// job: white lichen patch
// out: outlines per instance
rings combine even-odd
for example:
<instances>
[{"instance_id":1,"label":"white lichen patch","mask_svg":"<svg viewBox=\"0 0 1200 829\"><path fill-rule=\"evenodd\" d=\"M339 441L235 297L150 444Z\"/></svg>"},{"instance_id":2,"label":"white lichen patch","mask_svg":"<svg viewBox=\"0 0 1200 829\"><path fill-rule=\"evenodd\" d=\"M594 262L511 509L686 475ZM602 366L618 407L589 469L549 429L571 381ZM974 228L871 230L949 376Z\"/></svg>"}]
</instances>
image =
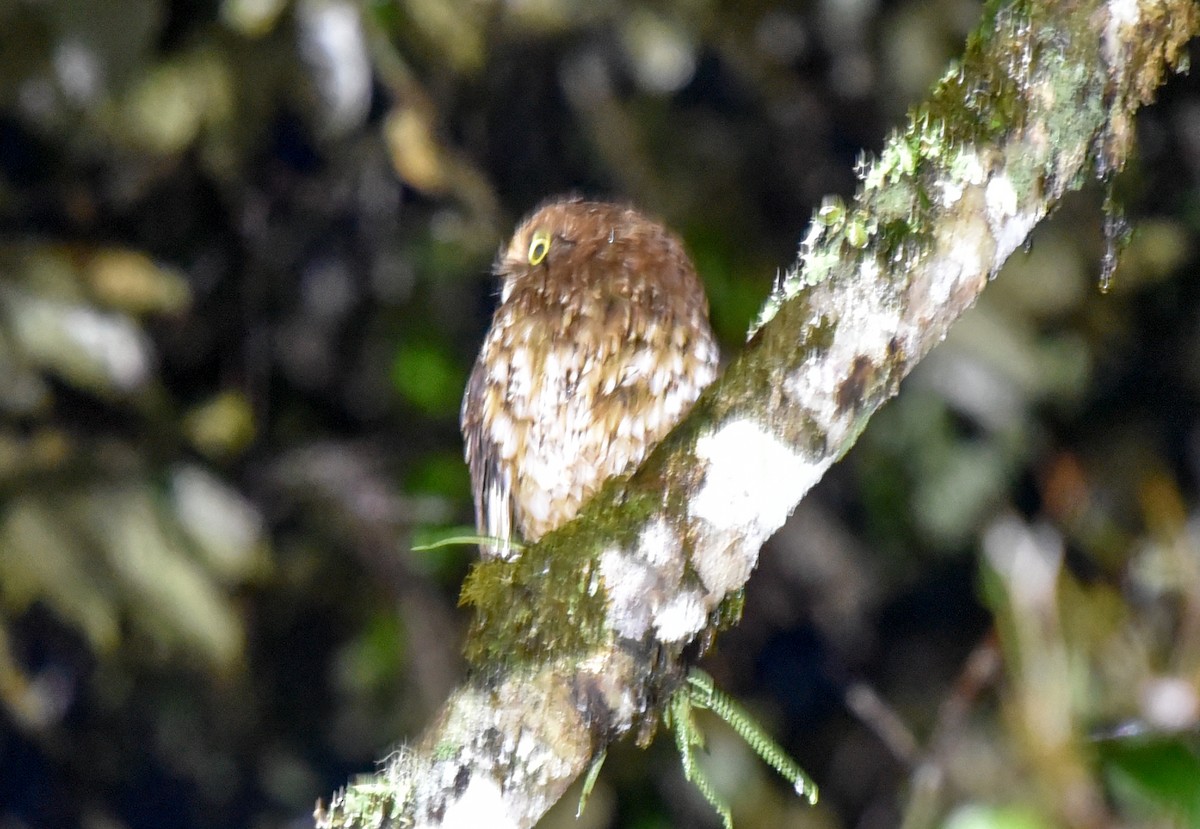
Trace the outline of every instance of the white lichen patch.
<instances>
[{"instance_id":1,"label":"white lichen patch","mask_svg":"<svg viewBox=\"0 0 1200 829\"><path fill-rule=\"evenodd\" d=\"M980 159L974 152L963 151L951 163L950 174L936 186L942 208L958 213L938 233L938 247L930 271L929 296L932 303L941 305L955 292L961 283L978 279L986 267L989 274L995 274L1007 258L1023 242L1042 216L1041 210L1022 210L1022 197L1009 176L1002 172L989 176ZM976 202L966 198L969 188L983 185L983 209L988 239L984 237L981 225L973 220Z\"/></svg>"},{"instance_id":2,"label":"white lichen patch","mask_svg":"<svg viewBox=\"0 0 1200 829\"><path fill-rule=\"evenodd\" d=\"M669 570L681 572L684 564L681 539L666 521L660 518L654 518L647 523L640 533L636 548L638 555L648 564L661 570Z\"/></svg>"},{"instance_id":3,"label":"white lichen patch","mask_svg":"<svg viewBox=\"0 0 1200 829\"><path fill-rule=\"evenodd\" d=\"M939 179L932 188L939 193L938 201L941 207L948 210L955 208L963 197L968 187L979 185L985 180L985 172L978 156L972 151L965 150L956 154L949 164L948 175Z\"/></svg>"},{"instance_id":4,"label":"white lichen patch","mask_svg":"<svg viewBox=\"0 0 1200 829\"><path fill-rule=\"evenodd\" d=\"M964 193L966 185L962 181L955 178L947 178L937 182L937 188L940 192L939 204L944 208L950 209L957 205Z\"/></svg>"},{"instance_id":5,"label":"white lichen patch","mask_svg":"<svg viewBox=\"0 0 1200 829\"><path fill-rule=\"evenodd\" d=\"M693 551L692 559L697 573L710 595L710 600L723 598L744 586L757 562L758 551L772 532L763 530L762 525L755 525L742 532L725 528L715 528L700 538Z\"/></svg>"},{"instance_id":6,"label":"white lichen patch","mask_svg":"<svg viewBox=\"0 0 1200 829\"><path fill-rule=\"evenodd\" d=\"M542 748L538 741L528 732L522 731L517 740L516 745L512 753L525 767L532 770L536 769L536 764L546 758L538 756Z\"/></svg>"},{"instance_id":7,"label":"white lichen patch","mask_svg":"<svg viewBox=\"0 0 1200 829\"><path fill-rule=\"evenodd\" d=\"M1114 0L1108 4L1110 14L1113 19L1126 26L1134 26L1141 20L1141 11L1140 4L1135 0Z\"/></svg>"},{"instance_id":8,"label":"white lichen patch","mask_svg":"<svg viewBox=\"0 0 1200 829\"><path fill-rule=\"evenodd\" d=\"M792 451L790 447L753 420L741 419L724 424L711 433L700 436L695 447L696 459L706 466L705 480L691 504L691 514L716 526L739 527L754 523L782 524L799 498L792 495L797 488L801 496L820 476L813 464Z\"/></svg>"},{"instance_id":9,"label":"white lichen patch","mask_svg":"<svg viewBox=\"0 0 1200 829\"><path fill-rule=\"evenodd\" d=\"M630 556L617 548L608 548L599 557L600 572L609 598L609 624L618 635L631 639L641 639L650 627L658 578L654 568L634 556Z\"/></svg>"},{"instance_id":10,"label":"white lichen patch","mask_svg":"<svg viewBox=\"0 0 1200 829\"><path fill-rule=\"evenodd\" d=\"M472 774L470 781L461 795L447 803L443 818L438 822L421 823L420 826L437 827L441 829L477 829L485 826L491 829L516 829L518 822L506 813L508 805L498 784L486 774Z\"/></svg>"},{"instance_id":11,"label":"white lichen patch","mask_svg":"<svg viewBox=\"0 0 1200 829\"><path fill-rule=\"evenodd\" d=\"M1125 70L1122 54L1123 46L1130 39L1123 33L1130 28L1137 26L1141 18L1141 9L1137 0L1111 0L1107 5L1109 17L1104 33L1103 48L1107 65L1114 68L1114 71L1121 72Z\"/></svg>"},{"instance_id":12,"label":"white lichen patch","mask_svg":"<svg viewBox=\"0 0 1200 829\"><path fill-rule=\"evenodd\" d=\"M927 287L928 301L934 307L941 307L956 293L966 281L980 281L992 259L987 253L992 249L993 239L990 231L982 216L968 210L938 227L935 251L929 262Z\"/></svg>"},{"instance_id":13,"label":"white lichen patch","mask_svg":"<svg viewBox=\"0 0 1200 829\"><path fill-rule=\"evenodd\" d=\"M991 266L991 273L996 273L1011 253L1022 244L1042 216L1041 209L1021 210L1019 197L1009 177L999 173L989 181L985 191L985 201L988 225L995 241L995 248Z\"/></svg>"},{"instance_id":14,"label":"white lichen patch","mask_svg":"<svg viewBox=\"0 0 1200 829\"><path fill-rule=\"evenodd\" d=\"M683 542L669 524L661 519L653 519L643 528L631 555L617 548L610 548L601 553L599 570L609 597L609 623L617 633L626 638L641 639L651 626L662 627L657 620L664 604L673 602L684 574ZM669 624L678 628L678 620Z\"/></svg>"},{"instance_id":15,"label":"white lichen patch","mask_svg":"<svg viewBox=\"0 0 1200 829\"><path fill-rule=\"evenodd\" d=\"M949 165L949 177L942 182L941 186L947 194L957 191L960 195L948 204L944 202L944 206L949 207L953 205L961 195L962 190L967 186L982 184L986 178L986 171L978 154L970 149L964 149L951 159Z\"/></svg>"},{"instance_id":16,"label":"white lichen patch","mask_svg":"<svg viewBox=\"0 0 1200 829\"><path fill-rule=\"evenodd\" d=\"M551 702L541 698L531 699L508 700L504 717L496 722L496 730L504 734L506 738L501 751L495 759L496 766L505 769L505 779L508 784L524 791L539 788L543 781L559 778L568 773L568 764L557 750L557 722L551 730L526 728L514 722L513 713L522 711L522 705L531 704L532 709L537 709ZM475 744L475 751L485 757L488 751L486 741ZM517 714L518 722L523 714Z\"/></svg>"},{"instance_id":17,"label":"white lichen patch","mask_svg":"<svg viewBox=\"0 0 1200 829\"><path fill-rule=\"evenodd\" d=\"M706 588L718 599L744 585L756 560L758 549L766 538L781 526L800 499L821 477L832 462L832 456L810 461L751 419L742 419L724 424L714 431L698 438L695 450L696 458L706 468L704 481L690 504L690 516L710 525L697 540L692 556L692 563Z\"/></svg>"},{"instance_id":18,"label":"white lichen patch","mask_svg":"<svg viewBox=\"0 0 1200 829\"><path fill-rule=\"evenodd\" d=\"M703 595L693 590L683 590L673 596L654 613L653 621L658 641L672 643L690 641L704 629L708 614Z\"/></svg>"},{"instance_id":19,"label":"white lichen patch","mask_svg":"<svg viewBox=\"0 0 1200 829\"><path fill-rule=\"evenodd\" d=\"M985 189L985 199L989 220L998 219L1015 214L1018 208L1018 196L1008 176L1004 175L995 175L988 182Z\"/></svg>"},{"instance_id":20,"label":"white lichen patch","mask_svg":"<svg viewBox=\"0 0 1200 829\"><path fill-rule=\"evenodd\" d=\"M815 428L823 434L828 446L839 446L853 429L853 415L839 399L839 390L864 359L871 365L880 366L888 359L890 343L904 330L899 305L890 302L878 288L879 266L875 260L868 259L860 264L860 275L848 292L844 291L830 296L836 327L831 343L819 359L810 360L784 380L782 390L792 404L802 407L812 420Z\"/></svg>"},{"instance_id":21,"label":"white lichen patch","mask_svg":"<svg viewBox=\"0 0 1200 829\"><path fill-rule=\"evenodd\" d=\"M1009 257L1026 239L1043 216L1045 212L1039 208L1029 210L1017 210L1006 216L989 214L989 221L996 244L993 260L991 266L991 273L995 274Z\"/></svg>"}]
</instances>

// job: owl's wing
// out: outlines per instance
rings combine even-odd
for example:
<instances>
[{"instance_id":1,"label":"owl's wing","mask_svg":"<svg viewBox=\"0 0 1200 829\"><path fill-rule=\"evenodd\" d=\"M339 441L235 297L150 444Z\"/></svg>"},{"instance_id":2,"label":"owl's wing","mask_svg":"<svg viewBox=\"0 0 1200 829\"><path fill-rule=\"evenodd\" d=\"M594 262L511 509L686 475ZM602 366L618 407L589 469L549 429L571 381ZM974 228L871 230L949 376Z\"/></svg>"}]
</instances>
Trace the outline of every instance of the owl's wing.
<instances>
[{"instance_id":1,"label":"owl's wing","mask_svg":"<svg viewBox=\"0 0 1200 829\"><path fill-rule=\"evenodd\" d=\"M487 370L483 360L478 359L469 378L461 412L461 422L465 443L465 457L468 464L475 508L476 529L479 534L504 541L480 545L481 556L509 559L513 553L510 542L514 531L512 488L509 469L501 461L498 447L488 429L486 416Z\"/></svg>"}]
</instances>

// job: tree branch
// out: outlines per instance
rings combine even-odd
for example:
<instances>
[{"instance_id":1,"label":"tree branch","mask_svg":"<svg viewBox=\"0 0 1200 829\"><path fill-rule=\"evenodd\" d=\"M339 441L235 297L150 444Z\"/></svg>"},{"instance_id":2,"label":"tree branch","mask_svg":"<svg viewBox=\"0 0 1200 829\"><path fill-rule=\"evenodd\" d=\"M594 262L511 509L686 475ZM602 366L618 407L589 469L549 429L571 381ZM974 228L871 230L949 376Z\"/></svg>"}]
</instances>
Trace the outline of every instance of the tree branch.
<instances>
[{"instance_id":1,"label":"tree branch","mask_svg":"<svg viewBox=\"0 0 1200 829\"><path fill-rule=\"evenodd\" d=\"M814 219L796 265L780 283L748 345L632 478L611 482L572 522L523 552L516 562L489 561L474 568L463 595L478 611L468 647L475 671L416 745L392 755L380 773L356 781L316 815L319 827L442 826L529 827L558 799L600 748L632 731L648 742L665 698L681 679L684 647L737 619L740 596L763 544L831 465L848 450L869 417L975 299L1008 257L1066 192L1121 168L1133 144L1133 115L1177 64L1199 21L1194 0L1118 0L1065 3L1022 1L990 6L960 65L954 66L910 118L907 129L890 136L880 158L862 166L860 187L851 206L828 201Z\"/></svg>"}]
</instances>

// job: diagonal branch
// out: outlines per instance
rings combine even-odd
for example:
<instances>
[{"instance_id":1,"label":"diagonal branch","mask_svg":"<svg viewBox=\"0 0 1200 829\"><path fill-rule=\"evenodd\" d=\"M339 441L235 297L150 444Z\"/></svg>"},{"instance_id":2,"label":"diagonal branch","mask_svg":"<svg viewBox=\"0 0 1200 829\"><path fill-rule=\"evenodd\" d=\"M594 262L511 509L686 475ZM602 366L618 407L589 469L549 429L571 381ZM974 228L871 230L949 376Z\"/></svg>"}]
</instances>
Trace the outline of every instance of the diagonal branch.
<instances>
[{"instance_id":1,"label":"diagonal branch","mask_svg":"<svg viewBox=\"0 0 1200 829\"><path fill-rule=\"evenodd\" d=\"M393 755L380 773L354 783L317 814L320 827L435 826L529 827L557 800L600 748L632 731L648 741L665 697L681 680L684 647L737 619L741 590L756 564L760 546L855 439L866 421L968 307L1009 256L1067 191L1122 167L1133 143L1133 115L1181 59L1200 17L1193 0L1021 0L991 7L958 66L953 67L876 160L862 166L860 186L852 205L829 202L816 214L795 266L780 283L745 349L631 479L612 481L575 520L524 552L518 561L478 564L463 591L478 613L468 646L475 677L455 692L417 745Z\"/></svg>"}]
</instances>

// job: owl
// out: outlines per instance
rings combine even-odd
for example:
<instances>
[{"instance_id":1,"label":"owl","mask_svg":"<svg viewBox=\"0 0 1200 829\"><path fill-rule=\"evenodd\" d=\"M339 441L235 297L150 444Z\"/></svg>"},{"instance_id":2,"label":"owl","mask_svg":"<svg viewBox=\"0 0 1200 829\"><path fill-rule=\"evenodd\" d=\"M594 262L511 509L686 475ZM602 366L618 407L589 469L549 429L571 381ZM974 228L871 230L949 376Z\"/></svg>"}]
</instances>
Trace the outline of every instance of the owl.
<instances>
[{"instance_id":1,"label":"owl","mask_svg":"<svg viewBox=\"0 0 1200 829\"><path fill-rule=\"evenodd\" d=\"M530 542L570 520L607 478L633 471L646 454L684 415L717 373L719 352L708 318L708 306L703 287L679 239L662 225L625 205L571 199L548 202L527 217L500 251L494 269L500 281L500 302L469 378L460 414L479 534L495 540L482 547L482 555L510 559L516 554L512 541Z\"/></svg>"}]
</instances>

